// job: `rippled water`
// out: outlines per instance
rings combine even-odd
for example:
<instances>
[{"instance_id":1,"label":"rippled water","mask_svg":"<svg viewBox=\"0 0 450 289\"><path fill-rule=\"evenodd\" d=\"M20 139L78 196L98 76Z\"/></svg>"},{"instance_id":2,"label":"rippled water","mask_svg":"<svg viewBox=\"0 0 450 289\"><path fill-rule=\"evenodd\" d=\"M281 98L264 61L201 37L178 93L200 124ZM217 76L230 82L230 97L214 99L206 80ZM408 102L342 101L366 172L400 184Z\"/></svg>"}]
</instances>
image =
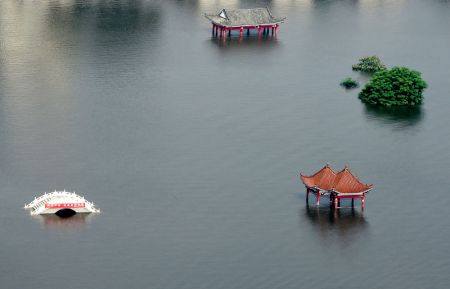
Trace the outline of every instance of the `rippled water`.
<instances>
[{"instance_id":1,"label":"rippled water","mask_svg":"<svg viewBox=\"0 0 450 289\"><path fill-rule=\"evenodd\" d=\"M0 4L0 271L2 288L319 288L448 288L450 264L449 198L450 72L450 2L445 0L251 1L137 1L59 1L3 0ZM350 69L360 56L377 54L388 66L405 65L421 71L429 85L421 109L388 111L365 106L357 99L357 90L344 91L338 83L349 75L363 83L369 78ZM305 190L298 178L299 172L310 174L328 162L338 169L347 164L366 182L376 185L367 198L366 209L330 211L325 200L319 208L305 206ZM227 8L269 6L275 15L288 17L276 39L234 38L224 43L211 38L211 26L201 14ZM67 219L30 217L21 207L42 192L56 189L81 192L103 210L100 215Z\"/></svg>"}]
</instances>

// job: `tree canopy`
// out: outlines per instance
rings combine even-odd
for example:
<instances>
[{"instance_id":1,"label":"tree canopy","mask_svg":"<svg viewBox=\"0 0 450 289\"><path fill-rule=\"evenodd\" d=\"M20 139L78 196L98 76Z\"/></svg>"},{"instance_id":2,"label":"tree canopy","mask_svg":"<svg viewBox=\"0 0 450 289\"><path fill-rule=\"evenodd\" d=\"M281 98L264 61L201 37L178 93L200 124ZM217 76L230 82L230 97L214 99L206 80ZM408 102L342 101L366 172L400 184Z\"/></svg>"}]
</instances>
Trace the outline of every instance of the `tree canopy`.
<instances>
[{"instance_id":1,"label":"tree canopy","mask_svg":"<svg viewBox=\"0 0 450 289\"><path fill-rule=\"evenodd\" d=\"M375 56L371 56L360 58L359 63L352 66L352 69L356 71L361 71L371 73L378 72L378 71L386 69L386 67L377 56L373 55Z\"/></svg>"},{"instance_id":2,"label":"tree canopy","mask_svg":"<svg viewBox=\"0 0 450 289\"><path fill-rule=\"evenodd\" d=\"M421 73L417 71L404 67L395 67L388 70L381 70L374 74L373 78L366 85L359 94L359 98L366 103L374 105L391 106L413 106L421 104L423 100L423 90L427 87L427 83L421 78Z\"/></svg>"}]
</instances>

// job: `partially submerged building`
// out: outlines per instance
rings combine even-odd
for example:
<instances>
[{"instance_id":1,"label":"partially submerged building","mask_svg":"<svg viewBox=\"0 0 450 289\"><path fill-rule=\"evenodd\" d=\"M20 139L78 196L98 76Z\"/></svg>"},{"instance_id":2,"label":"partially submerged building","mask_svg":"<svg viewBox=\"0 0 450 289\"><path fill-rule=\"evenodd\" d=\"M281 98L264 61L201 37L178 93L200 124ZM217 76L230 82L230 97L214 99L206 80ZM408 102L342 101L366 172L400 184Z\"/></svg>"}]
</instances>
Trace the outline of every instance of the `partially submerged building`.
<instances>
[{"instance_id":1,"label":"partially submerged building","mask_svg":"<svg viewBox=\"0 0 450 289\"><path fill-rule=\"evenodd\" d=\"M96 208L92 202L87 201L84 197L71 192L67 192L65 191L55 191L51 193L46 193L36 198L30 203L25 205L25 209L29 210L31 215L40 215L55 214L59 216L71 216L76 213L98 213L101 211Z\"/></svg>"},{"instance_id":2,"label":"partially submerged building","mask_svg":"<svg viewBox=\"0 0 450 289\"><path fill-rule=\"evenodd\" d=\"M211 21L212 25L212 30L213 36L220 37L226 37L227 33L230 37L232 29L240 31L240 38L243 34L245 28L247 35L249 35L251 29L257 29L259 38L262 34L267 35L271 33L276 36L280 23L284 22L285 18L274 17L268 8L255 8L253 9L223 9L217 14L205 14L205 17Z\"/></svg>"},{"instance_id":3,"label":"partially submerged building","mask_svg":"<svg viewBox=\"0 0 450 289\"><path fill-rule=\"evenodd\" d=\"M373 189L373 185L360 182L358 178L352 173L348 167L346 167L342 170L336 173L328 164L311 176L307 176L300 174L300 178L306 187L306 203L310 192L316 195L316 204L319 205L321 196L329 196L331 205L335 208L340 207L340 199L349 198L352 200L352 207L354 206L354 198L361 199L361 207L364 208L365 204L365 194Z\"/></svg>"}]
</instances>

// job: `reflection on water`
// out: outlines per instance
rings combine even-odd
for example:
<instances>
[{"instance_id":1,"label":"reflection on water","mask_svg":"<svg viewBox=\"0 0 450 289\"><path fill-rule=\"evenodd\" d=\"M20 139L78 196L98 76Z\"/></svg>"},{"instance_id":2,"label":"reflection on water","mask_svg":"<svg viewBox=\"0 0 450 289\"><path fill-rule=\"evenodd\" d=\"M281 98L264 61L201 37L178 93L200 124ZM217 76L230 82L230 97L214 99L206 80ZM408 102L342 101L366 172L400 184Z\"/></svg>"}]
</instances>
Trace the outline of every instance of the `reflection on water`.
<instances>
[{"instance_id":1,"label":"reflection on water","mask_svg":"<svg viewBox=\"0 0 450 289\"><path fill-rule=\"evenodd\" d=\"M359 5L363 7L372 7L377 5L392 6L400 6L405 1L401 0L388 0L384 1L376 0L347 0L343 1L327 0L250 0L217 0L213 1L207 0L176 0L177 3L187 4L188 3L203 10L208 9L213 9L218 7L231 9L242 8L251 8L260 7L279 8L283 9L290 8L318 8L336 5L354 6Z\"/></svg>"},{"instance_id":2,"label":"reflection on water","mask_svg":"<svg viewBox=\"0 0 450 289\"><path fill-rule=\"evenodd\" d=\"M392 8L401 7L405 4L405 0L347 0L343 1L325 0L307 0L299 2L308 2L314 8L326 7L327 6L336 5L357 6L362 8L367 9L379 6L380 7Z\"/></svg>"},{"instance_id":3,"label":"reflection on water","mask_svg":"<svg viewBox=\"0 0 450 289\"><path fill-rule=\"evenodd\" d=\"M354 238L360 237L368 229L368 224L363 213L356 208L347 208L333 209L329 207L319 207L306 205L303 214L299 213L301 218L306 217L317 230L321 238L325 241L327 241L335 235L337 235L340 241L347 242Z\"/></svg>"},{"instance_id":4,"label":"reflection on water","mask_svg":"<svg viewBox=\"0 0 450 289\"><path fill-rule=\"evenodd\" d=\"M373 120L388 124L396 124L396 128L403 128L416 125L418 123L423 119L424 115L423 110L421 106L409 107L385 107L369 105L365 104L365 108L364 111L366 116L369 120Z\"/></svg>"},{"instance_id":5,"label":"reflection on water","mask_svg":"<svg viewBox=\"0 0 450 289\"><path fill-rule=\"evenodd\" d=\"M91 25L102 31L123 31L129 33L145 30L158 27L160 20L160 2L134 0L112 1L104 1L96 2L83 0L77 1L71 5L54 4L49 6L48 21L49 25L58 29L70 27L73 29L78 29L83 26L87 25Z\"/></svg>"},{"instance_id":6,"label":"reflection on water","mask_svg":"<svg viewBox=\"0 0 450 289\"><path fill-rule=\"evenodd\" d=\"M195 3L194 5L205 12L215 12L219 8L217 7L230 9L245 8L253 8L257 6L260 7L271 6L271 0L267 0L259 1L256 4L255 1L233 0L217 0L213 1L207 0L177 0L177 2L182 3L188 2L191 3Z\"/></svg>"},{"instance_id":7,"label":"reflection on water","mask_svg":"<svg viewBox=\"0 0 450 289\"><path fill-rule=\"evenodd\" d=\"M245 31L242 38L238 36L235 38L233 34L231 37L222 38L212 37L210 42L224 50L237 48L242 49L248 49L253 51L257 50L258 51L263 51L268 49L272 49L278 46L279 44L278 40L277 40L276 36L264 36L258 39L257 35L253 35L247 36Z\"/></svg>"},{"instance_id":8,"label":"reflection on water","mask_svg":"<svg viewBox=\"0 0 450 289\"><path fill-rule=\"evenodd\" d=\"M6 78L7 86L11 87L10 94L24 95L27 90L35 92L37 86L45 83L45 87L58 88L57 95L64 95L75 89L71 85L75 78L74 72L79 63L78 55L84 55L83 60L93 51L96 56L102 56L109 53L114 54L116 59L121 59L128 54L146 56L158 42L152 40L158 37L161 26L161 2L141 0L101 1L74 0L70 1L41 1L37 3L33 1L0 1L0 39L1 81ZM34 19L32 25L16 25L16 19ZM16 80L13 76L19 75L23 78L20 85L14 85ZM0 93L6 87L2 85L0 89ZM35 81L36 75L42 79ZM91 63L99 59L91 59ZM30 67L37 68L31 71Z\"/></svg>"},{"instance_id":9,"label":"reflection on water","mask_svg":"<svg viewBox=\"0 0 450 289\"><path fill-rule=\"evenodd\" d=\"M69 218L62 218L52 214L50 215L42 215L34 216L38 221L42 223L45 227L49 229L66 230L73 230L82 228L92 217L92 214L86 214L76 214Z\"/></svg>"}]
</instances>

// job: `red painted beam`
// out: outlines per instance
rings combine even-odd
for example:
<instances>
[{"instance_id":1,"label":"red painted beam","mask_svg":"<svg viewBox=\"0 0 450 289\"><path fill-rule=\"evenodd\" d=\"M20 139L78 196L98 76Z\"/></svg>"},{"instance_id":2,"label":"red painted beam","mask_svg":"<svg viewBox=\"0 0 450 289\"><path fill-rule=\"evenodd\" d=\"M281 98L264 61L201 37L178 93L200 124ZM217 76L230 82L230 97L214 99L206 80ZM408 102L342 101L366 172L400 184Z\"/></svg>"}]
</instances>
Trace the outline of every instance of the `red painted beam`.
<instances>
[{"instance_id":1,"label":"red painted beam","mask_svg":"<svg viewBox=\"0 0 450 289\"><path fill-rule=\"evenodd\" d=\"M338 195L335 197L339 199L350 198L362 198L365 196L362 194L360 195Z\"/></svg>"}]
</instances>

